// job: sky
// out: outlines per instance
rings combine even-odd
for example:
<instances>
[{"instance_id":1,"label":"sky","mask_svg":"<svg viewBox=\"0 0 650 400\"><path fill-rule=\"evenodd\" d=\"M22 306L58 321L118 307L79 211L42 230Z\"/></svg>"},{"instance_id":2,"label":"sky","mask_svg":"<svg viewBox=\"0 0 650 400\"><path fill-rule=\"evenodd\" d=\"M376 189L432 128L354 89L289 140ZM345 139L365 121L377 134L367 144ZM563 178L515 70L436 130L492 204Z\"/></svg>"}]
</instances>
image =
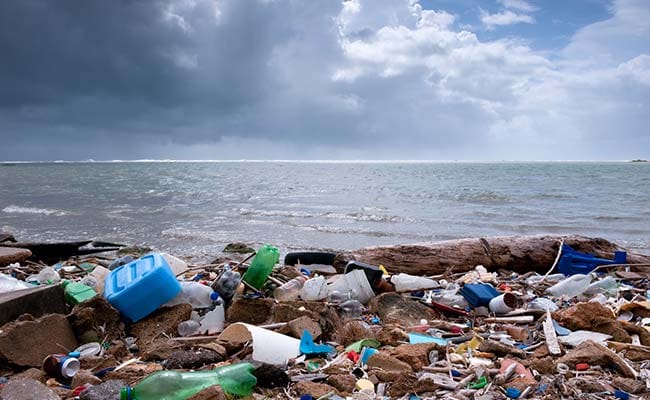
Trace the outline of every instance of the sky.
<instances>
[{"instance_id":1,"label":"sky","mask_svg":"<svg viewBox=\"0 0 650 400\"><path fill-rule=\"evenodd\" d=\"M90 0L20 0L0 3L0 160L229 159L410 159L433 160L619 160L650 157L650 1L644 0Z\"/></svg>"}]
</instances>

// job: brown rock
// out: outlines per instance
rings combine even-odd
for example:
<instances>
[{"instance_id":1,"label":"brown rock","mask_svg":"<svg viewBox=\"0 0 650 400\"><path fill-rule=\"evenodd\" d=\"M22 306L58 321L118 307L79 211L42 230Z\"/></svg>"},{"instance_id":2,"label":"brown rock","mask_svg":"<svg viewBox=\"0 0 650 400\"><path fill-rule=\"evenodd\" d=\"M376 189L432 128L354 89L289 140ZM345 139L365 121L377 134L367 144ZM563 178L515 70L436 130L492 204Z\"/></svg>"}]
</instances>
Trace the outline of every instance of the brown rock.
<instances>
[{"instance_id":1,"label":"brown rock","mask_svg":"<svg viewBox=\"0 0 650 400\"><path fill-rule=\"evenodd\" d=\"M391 371L403 373L408 372L413 372L413 370L409 364L393 356L383 353L380 351L369 358L367 362L367 366L373 368L377 368L381 369L385 371Z\"/></svg>"},{"instance_id":2,"label":"brown rock","mask_svg":"<svg viewBox=\"0 0 650 400\"><path fill-rule=\"evenodd\" d=\"M325 303L317 302L293 301L289 302L283 302L273 306L271 318L273 323L287 322L305 316L318 321L320 313L325 312L327 306Z\"/></svg>"},{"instance_id":3,"label":"brown rock","mask_svg":"<svg viewBox=\"0 0 650 400\"><path fill-rule=\"evenodd\" d=\"M436 350L440 358L441 356L444 360L445 348L434 343L423 343L419 344L403 344L398 346L392 350L391 355L411 366L416 371L420 371L422 367L430 365L429 358L429 352Z\"/></svg>"},{"instance_id":4,"label":"brown rock","mask_svg":"<svg viewBox=\"0 0 650 400\"><path fill-rule=\"evenodd\" d=\"M184 346L177 341L169 340L156 340L151 345L147 346L146 350L142 352L141 360L148 361L156 361L165 360L169 358L175 352L181 350Z\"/></svg>"},{"instance_id":5,"label":"brown rock","mask_svg":"<svg viewBox=\"0 0 650 400\"><path fill-rule=\"evenodd\" d=\"M345 324L335 333L334 337L335 341L345 346L349 345L359 340L366 338L373 338L375 334L366 323L362 321L352 320Z\"/></svg>"},{"instance_id":6,"label":"brown rock","mask_svg":"<svg viewBox=\"0 0 650 400\"><path fill-rule=\"evenodd\" d=\"M125 358L130 355L130 353L126 345L123 341L118 340L114 340L104 354L106 356L113 357L117 359Z\"/></svg>"},{"instance_id":7,"label":"brown rock","mask_svg":"<svg viewBox=\"0 0 650 400\"><path fill-rule=\"evenodd\" d=\"M98 371L99 370L112 367L115 367L121 363L118 360L111 356L105 355L101 357L97 356L85 357L80 360L82 370L83 369Z\"/></svg>"},{"instance_id":8,"label":"brown rock","mask_svg":"<svg viewBox=\"0 0 650 400\"><path fill-rule=\"evenodd\" d=\"M77 341L65 316L58 314L49 314L33 321L11 322L0 327L0 356L12 364L23 366L41 367L43 361L48 355L53 354L72 351L77 347Z\"/></svg>"},{"instance_id":9,"label":"brown rock","mask_svg":"<svg viewBox=\"0 0 650 400\"><path fill-rule=\"evenodd\" d=\"M337 390L333 387L327 384L318 383L305 381L297 382L293 387L293 389L299 396L307 394L311 395L315 398L321 397L328 393L333 392L339 394Z\"/></svg>"},{"instance_id":10,"label":"brown rock","mask_svg":"<svg viewBox=\"0 0 650 400\"><path fill-rule=\"evenodd\" d=\"M578 363L587 363L593 365L599 365L605 367L613 368L619 373L626 377L635 378L635 371L629 366L625 360L607 348L591 340L587 340L579 345L574 349L558 360L557 363L564 363L573 368Z\"/></svg>"},{"instance_id":11,"label":"brown rock","mask_svg":"<svg viewBox=\"0 0 650 400\"><path fill-rule=\"evenodd\" d=\"M226 400L227 398L221 387L217 385L207 388L187 399L190 400Z\"/></svg>"},{"instance_id":12,"label":"brown rock","mask_svg":"<svg viewBox=\"0 0 650 400\"><path fill-rule=\"evenodd\" d=\"M627 333L631 335L635 334L639 336L640 341L642 345L646 346L650 346L650 332L646 329L644 327L638 326L632 323L624 321L618 321L620 325Z\"/></svg>"},{"instance_id":13,"label":"brown rock","mask_svg":"<svg viewBox=\"0 0 650 400\"><path fill-rule=\"evenodd\" d=\"M408 342L408 333L402 329L398 325L388 324L382 328L376 338L384 345L397 346L402 342Z\"/></svg>"},{"instance_id":14,"label":"brown rock","mask_svg":"<svg viewBox=\"0 0 650 400\"><path fill-rule=\"evenodd\" d=\"M74 388L81 386L88 383L94 386L102 383L102 380L94 375L90 371L84 370L79 370L73 378L71 383L71 387Z\"/></svg>"},{"instance_id":15,"label":"brown rock","mask_svg":"<svg viewBox=\"0 0 650 400\"><path fill-rule=\"evenodd\" d=\"M612 380L612 385L617 388L626 392L634 394L639 394L646 391L646 387L645 382L633 379L626 378L615 376Z\"/></svg>"},{"instance_id":16,"label":"brown rock","mask_svg":"<svg viewBox=\"0 0 650 400\"><path fill-rule=\"evenodd\" d=\"M160 337L164 334L174 337L177 333L177 328L179 323L187 320L191 317L192 307L190 304L179 304L171 307L163 307L144 319L132 325L131 330L132 335L138 338L138 344L142 349L151 344L153 340Z\"/></svg>"},{"instance_id":17,"label":"brown rock","mask_svg":"<svg viewBox=\"0 0 650 400\"><path fill-rule=\"evenodd\" d=\"M60 397L52 390L40 382L33 380L24 379L26 380L11 380L6 384L5 384L0 393L0 397L4 400L60 400Z\"/></svg>"},{"instance_id":18,"label":"brown rock","mask_svg":"<svg viewBox=\"0 0 650 400\"><path fill-rule=\"evenodd\" d=\"M112 307L104 297L97 296L92 299L75 306L69 316L69 320L73 330L77 336L79 338L90 333L101 340L113 341L125 337L124 328L119 311Z\"/></svg>"},{"instance_id":19,"label":"brown rock","mask_svg":"<svg viewBox=\"0 0 650 400\"><path fill-rule=\"evenodd\" d=\"M223 359L227 358L228 353L227 352L226 348L222 345L218 343L214 342L208 342L210 343L205 343L197 344L195 347L197 348L209 350L214 352L220 355Z\"/></svg>"},{"instance_id":20,"label":"brown rock","mask_svg":"<svg viewBox=\"0 0 650 400\"><path fill-rule=\"evenodd\" d=\"M273 299L257 298L258 299L249 298L239 298L234 300L228 309L226 321L230 323L241 322L257 325L262 324L269 320L273 306Z\"/></svg>"},{"instance_id":21,"label":"brown rock","mask_svg":"<svg viewBox=\"0 0 650 400\"><path fill-rule=\"evenodd\" d=\"M341 394L348 394L353 392L355 388L357 378L353 375L349 374L339 374L335 375L332 375L327 379L327 383L338 390Z\"/></svg>"},{"instance_id":22,"label":"brown rock","mask_svg":"<svg viewBox=\"0 0 650 400\"><path fill-rule=\"evenodd\" d=\"M40 381L40 382L45 383L49 377L42 369L34 368L29 368L27 370L13 376L12 375L12 380L17 380L24 379Z\"/></svg>"},{"instance_id":23,"label":"brown rock","mask_svg":"<svg viewBox=\"0 0 650 400\"><path fill-rule=\"evenodd\" d=\"M392 398L398 398L410 393L419 394L433 392L437 390L438 386L431 381L427 379L419 381L414 374L403 374L397 378L394 382L392 382L388 389L388 395Z\"/></svg>"},{"instance_id":24,"label":"brown rock","mask_svg":"<svg viewBox=\"0 0 650 400\"><path fill-rule=\"evenodd\" d=\"M32 254L31 250L26 249L0 246L0 268L16 262L20 263L28 259Z\"/></svg>"},{"instance_id":25,"label":"brown rock","mask_svg":"<svg viewBox=\"0 0 650 400\"><path fill-rule=\"evenodd\" d=\"M546 357L542 358L534 358L527 360L523 360L522 363L528 367L537 371L542 374L555 374L555 370L554 361L552 357Z\"/></svg>"},{"instance_id":26,"label":"brown rock","mask_svg":"<svg viewBox=\"0 0 650 400\"><path fill-rule=\"evenodd\" d=\"M394 293L385 293L371 299L368 305L370 312L376 314L384 323L395 323L403 325L409 325L418 324L421 319L433 320L437 318L438 314L428 307L417 301L393 292Z\"/></svg>"},{"instance_id":27,"label":"brown rock","mask_svg":"<svg viewBox=\"0 0 650 400\"><path fill-rule=\"evenodd\" d=\"M196 369L206 365L220 362L224 360L223 356L213 351L203 349L198 351L177 351L171 354L171 355L164 363L165 368L170 369Z\"/></svg>"},{"instance_id":28,"label":"brown rock","mask_svg":"<svg viewBox=\"0 0 650 400\"><path fill-rule=\"evenodd\" d=\"M312 335L315 340L321 337L322 331L319 324L307 316L303 316L293 320L289 322L283 327L278 332L292 336L296 338L301 338L305 329Z\"/></svg>"},{"instance_id":29,"label":"brown rock","mask_svg":"<svg viewBox=\"0 0 650 400\"><path fill-rule=\"evenodd\" d=\"M614 341L630 343L631 339L629 335L621 325L619 321L616 321L615 316L610 309L597 302L588 302L586 303L579 303L571 307L553 313L553 318L561 324L571 330L588 330L607 334L612 336Z\"/></svg>"},{"instance_id":30,"label":"brown rock","mask_svg":"<svg viewBox=\"0 0 650 400\"><path fill-rule=\"evenodd\" d=\"M527 357L527 353L524 351L516 347L492 340L486 340L481 343L479 347L479 351L485 352L492 353L499 357L503 357L507 355L512 355L522 359Z\"/></svg>"}]
</instances>

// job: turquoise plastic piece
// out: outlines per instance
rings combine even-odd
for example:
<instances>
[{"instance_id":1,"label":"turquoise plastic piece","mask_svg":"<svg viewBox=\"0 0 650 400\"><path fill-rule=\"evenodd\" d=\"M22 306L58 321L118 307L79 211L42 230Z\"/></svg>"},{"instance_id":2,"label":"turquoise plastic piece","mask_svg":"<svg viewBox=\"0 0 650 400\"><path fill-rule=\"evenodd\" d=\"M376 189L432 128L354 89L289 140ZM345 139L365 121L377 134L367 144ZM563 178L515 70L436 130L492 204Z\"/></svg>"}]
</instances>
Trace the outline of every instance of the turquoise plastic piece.
<instances>
[{"instance_id":1,"label":"turquoise plastic piece","mask_svg":"<svg viewBox=\"0 0 650 400\"><path fill-rule=\"evenodd\" d=\"M304 330L301 340L299 349L301 354L310 355L318 355L332 353L336 352L335 348L331 346L320 344L322 345L314 344L313 337L308 330Z\"/></svg>"}]
</instances>

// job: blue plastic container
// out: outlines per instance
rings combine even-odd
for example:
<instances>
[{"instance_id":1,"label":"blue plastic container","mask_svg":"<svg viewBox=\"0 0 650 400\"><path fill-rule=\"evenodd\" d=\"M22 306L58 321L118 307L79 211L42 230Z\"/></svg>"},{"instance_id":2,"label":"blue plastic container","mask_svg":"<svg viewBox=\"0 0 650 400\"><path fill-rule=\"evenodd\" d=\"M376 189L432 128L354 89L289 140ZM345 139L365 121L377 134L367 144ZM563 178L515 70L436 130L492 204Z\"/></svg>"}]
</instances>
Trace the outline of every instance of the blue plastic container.
<instances>
[{"instance_id":1,"label":"blue plastic container","mask_svg":"<svg viewBox=\"0 0 650 400\"><path fill-rule=\"evenodd\" d=\"M159 253L152 253L115 269L106 277L105 282L104 296L110 303L114 307L124 316L135 322L145 317L173 298L182 290L179 283L165 259Z\"/></svg>"},{"instance_id":2,"label":"blue plastic container","mask_svg":"<svg viewBox=\"0 0 650 400\"><path fill-rule=\"evenodd\" d=\"M465 284L463 288L460 290L460 294L474 307L488 306L489 303L492 298L496 297L500 294L492 285L488 284Z\"/></svg>"},{"instance_id":3,"label":"blue plastic container","mask_svg":"<svg viewBox=\"0 0 650 400\"><path fill-rule=\"evenodd\" d=\"M560 272L566 275L584 274L588 274L600 265L624 264L627 262L626 257L626 252L622 251L615 251L613 260L602 259L590 254L576 251L568 245L563 244L561 256L557 267Z\"/></svg>"}]
</instances>

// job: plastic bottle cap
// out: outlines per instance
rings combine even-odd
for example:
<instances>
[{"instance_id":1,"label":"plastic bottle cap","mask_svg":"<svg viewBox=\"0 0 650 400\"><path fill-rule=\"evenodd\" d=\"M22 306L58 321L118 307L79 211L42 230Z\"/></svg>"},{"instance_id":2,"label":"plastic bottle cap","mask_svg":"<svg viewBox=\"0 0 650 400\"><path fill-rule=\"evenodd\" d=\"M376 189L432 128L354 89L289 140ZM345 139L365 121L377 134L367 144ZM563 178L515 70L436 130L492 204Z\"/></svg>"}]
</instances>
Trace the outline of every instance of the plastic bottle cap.
<instances>
[{"instance_id":1,"label":"plastic bottle cap","mask_svg":"<svg viewBox=\"0 0 650 400\"><path fill-rule=\"evenodd\" d=\"M510 387L512 388L506 388L506 396L510 398L516 399L520 397L522 392L519 389Z\"/></svg>"},{"instance_id":2,"label":"plastic bottle cap","mask_svg":"<svg viewBox=\"0 0 650 400\"><path fill-rule=\"evenodd\" d=\"M122 388L120 392L120 400L133 400L132 395L132 388L127 386L127 387Z\"/></svg>"},{"instance_id":3,"label":"plastic bottle cap","mask_svg":"<svg viewBox=\"0 0 650 400\"><path fill-rule=\"evenodd\" d=\"M74 377L80 368L80 361L76 358L70 357L65 359L61 365L61 375L65 378L70 378Z\"/></svg>"},{"instance_id":4,"label":"plastic bottle cap","mask_svg":"<svg viewBox=\"0 0 650 400\"><path fill-rule=\"evenodd\" d=\"M210 297L213 302L219 299L220 297L220 296L219 292L215 291L213 291L210 295Z\"/></svg>"}]
</instances>

